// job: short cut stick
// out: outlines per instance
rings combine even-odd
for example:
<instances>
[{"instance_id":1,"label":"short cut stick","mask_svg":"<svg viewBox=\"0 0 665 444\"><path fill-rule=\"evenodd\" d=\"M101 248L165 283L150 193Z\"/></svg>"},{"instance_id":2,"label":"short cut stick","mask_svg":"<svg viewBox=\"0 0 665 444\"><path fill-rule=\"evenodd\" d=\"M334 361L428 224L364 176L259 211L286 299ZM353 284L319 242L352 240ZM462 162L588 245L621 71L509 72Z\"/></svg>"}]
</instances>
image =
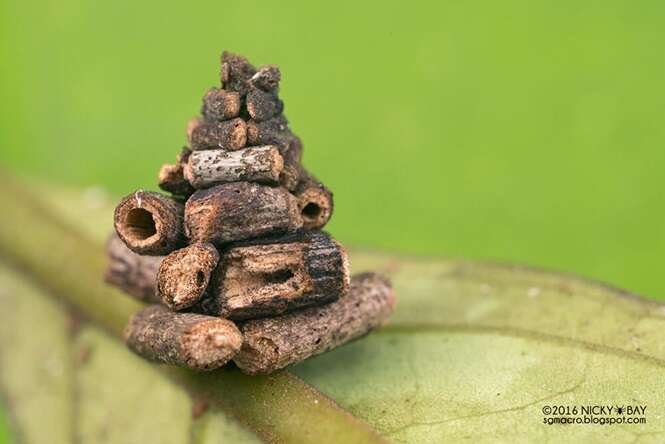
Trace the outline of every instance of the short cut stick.
<instances>
[{"instance_id":1,"label":"short cut stick","mask_svg":"<svg viewBox=\"0 0 665 444\"><path fill-rule=\"evenodd\" d=\"M249 83L250 79L256 74L257 70L245 57L232 53L228 51L224 51L221 56L221 82L224 88L231 91L235 91L241 94L241 96L246 94L250 86Z\"/></svg>"},{"instance_id":2,"label":"short cut stick","mask_svg":"<svg viewBox=\"0 0 665 444\"><path fill-rule=\"evenodd\" d=\"M230 119L238 116L241 108L240 93L216 88L211 88L204 97L201 112L207 121L221 121Z\"/></svg>"},{"instance_id":3,"label":"short cut stick","mask_svg":"<svg viewBox=\"0 0 665 444\"><path fill-rule=\"evenodd\" d=\"M229 320L198 314L173 312L163 305L154 305L141 310L132 317L124 333L127 346L134 352L148 360L175 365L197 370L210 370L222 367L239 351L242 343L242 336L235 324Z\"/></svg>"},{"instance_id":4,"label":"short cut stick","mask_svg":"<svg viewBox=\"0 0 665 444\"><path fill-rule=\"evenodd\" d=\"M192 150L219 149L236 150L246 146L246 124L244 120L240 118L235 118L231 120L220 122L207 122L199 123L192 128L190 142Z\"/></svg>"},{"instance_id":5,"label":"short cut stick","mask_svg":"<svg viewBox=\"0 0 665 444\"><path fill-rule=\"evenodd\" d=\"M199 189L206 188L223 183L242 181L276 184L284 167L284 161L277 147L268 145L244 148L236 151L214 150L197 151L191 154L184 170L184 176L193 187Z\"/></svg>"},{"instance_id":6,"label":"short cut stick","mask_svg":"<svg viewBox=\"0 0 665 444\"><path fill-rule=\"evenodd\" d=\"M343 247L324 232L299 232L298 233L277 237L241 242L230 247L223 254L215 285L220 316L236 320L273 316L305 307L325 304L347 295L349 288L349 271L347 255Z\"/></svg>"},{"instance_id":7,"label":"short cut stick","mask_svg":"<svg viewBox=\"0 0 665 444\"><path fill-rule=\"evenodd\" d=\"M395 301L393 291L388 280L374 273L356 275L351 281L351 287L349 295L330 304L319 307L312 307L274 318L266 318L248 321L241 326L244 341L241 351L233 358L236 364L246 375L267 374L337 347L363 336L387 320L392 311Z\"/></svg>"},{"instance_id":8,"label":"short cut stick","mask_svg":"<svg viewBox=\"0 0 665 444\"><path fill-rule=\"evenodd\" d=\"M164 255L180 247L184 243L183 226L183 204L173 198L158 193L139 190L123 198L115 210L114 219L114 226L117 233L127 247L138 254L149 255Z\"/></svg>"},{"instance_id":9,"label":"short cut stick","mask_svg":"<svg viewBox=\"0 0 665 444\"><path fill-rule=\"evenodd\" d=\"M321 229L330 219L333 212L333 195L331 191L309 173L305 172L301 177L298 184L293 192L298 200L298 204L303 221L303 228L308 229Z\"/></svg>"},{"instance_id":10,"label":"short cut stick","mask_svg":"<svg viewBox=\"0 0 665 444\"><path fill-rule=\"evenodd\" d=\"M234 182L195 192L186 203L185 212L185 230L190 242L209 242L218 246L230 242L282 232L295 231L303 225L296 198L285 189L280 187L272 187L245 182Z\"/></svg>"},{"instance_id":11,"label":"short cut stick","mask_svg":"<svg viewBox=\"0 0 665 444\"><path fill-rule=\"evenodd\" d=\"M187 162L191 152L188 147L184 147L180 155L178 155L175 165L166 164L161 167L158 177L158 185L163 190L172 193L173 195L182 196L186 198L194 192L194 189L184 176L184 166Z\"/></svg>"},{"instance_id":12,"label":"short cut stick","mask_svg":"<svg viewBox=\"0 0 665 444\"><path fill-rule=\"evenodd\" d=\"M283 110L283 102L278 97L276 93L268 92L258 88L253 88L247 93L246 100L246 106L249 116L256 121L264 121L272 118L280 114Z\"/></svg>"},{"instance_id":13,"label":"short cut stick","mask_svg":"<svg viewBox=\"0 0 665 444\"><path fill-rule=\"evenodd\" d=\"M108 264L105 276L105 281L143 302L158 303L160 299L156 292L156 278L159 267L164 257L160 256L141 256L127 248L114 231L109 238L106 245Z\"/></svg>"},{"instance_id":14,"label":"short cut stick","mask_svg":"<svg viewBox=\"0 0 665 444\"><path fill-rule=\"evenodd\" d=\"M157 277L157 292L162 303L174 310L182 310L193 306L200 300L208 287L211 275L219 260L219 254L213 245L207 243L191 245L171 253L161 262Z\"/></svg>"},{"instance_id":15,"label":"short cut stick","mask_svg":"<svg viewBox=\"0 0 665 444\"><path fill-rule=\"evenodd\" d=\"M249 80L249 83L254 86L268 92L276 92L279 87L279 83L281 79L281 73L279 67L275 65L262 65L259 69Z\"/></svg>"}]
</instances>

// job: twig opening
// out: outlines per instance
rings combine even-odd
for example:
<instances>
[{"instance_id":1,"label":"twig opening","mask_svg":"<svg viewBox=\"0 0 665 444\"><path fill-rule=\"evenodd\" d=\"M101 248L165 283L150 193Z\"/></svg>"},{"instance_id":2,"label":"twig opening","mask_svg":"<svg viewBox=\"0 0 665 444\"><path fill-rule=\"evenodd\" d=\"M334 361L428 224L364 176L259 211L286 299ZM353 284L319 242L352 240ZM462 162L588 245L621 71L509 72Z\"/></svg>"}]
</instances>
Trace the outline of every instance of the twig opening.
<instances>
[{"instance_id":1,"label":"twig opening","mask_svg":"<svg viewBox=\"0 0 665 444\"><path fill-rule=\"evenodd\" d=\"M302 210L303 217L311 221L315 221L320 215L322 211L322 208L314 202L308 202Z\"/></svg>"},{"instance_id":2,"label":"twig opening","mask_svg":"<svg viewBox=\"0 0 665 444\"><path fill-rule=\"evenodd\" d=\"M133 240L140 241L148 239L157 233L156 223L152 213L142 208L135 208L128 211L124 226L125 235Z\"/></svg>"}]
</instances>

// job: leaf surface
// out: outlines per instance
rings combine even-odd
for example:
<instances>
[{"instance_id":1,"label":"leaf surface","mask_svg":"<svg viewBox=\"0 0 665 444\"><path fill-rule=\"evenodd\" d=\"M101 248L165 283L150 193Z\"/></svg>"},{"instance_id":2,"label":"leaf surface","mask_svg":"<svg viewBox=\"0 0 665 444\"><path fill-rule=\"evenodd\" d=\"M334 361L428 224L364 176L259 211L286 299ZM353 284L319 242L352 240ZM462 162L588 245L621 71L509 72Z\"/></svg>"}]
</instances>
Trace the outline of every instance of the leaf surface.
<instances>
[{"instance_id":1,"label":"leaf surface","mask_svg":"<svg viewBox=\"0 0 665 444\"><path fill-rule=\"evenodd\" d=\"M368 337L295 366L290 371L335 400L349 412L373 426L387 439L397 442L433 442L452 441L493 442L574 441L597 442L661 442L665 437L665 306L607 286L566 275L514 266L458 260L415 259L359 250L350 251L352 271L380 270L392 278L399 303L389 324ZM543 424L542 406L555 405L646 405L647 424L550 426ZM102 201L87 209L85 199L76 193L61 192L49 205L61 220L100 242L111 222L109 207ZM197 425L201 442L216 425L213 411ZM288 419L288 415L274 418L275 424ZM288 392L281 402L288 406ZM213 375L207 382L217 386Z\"/></svg>"}]
</instances>

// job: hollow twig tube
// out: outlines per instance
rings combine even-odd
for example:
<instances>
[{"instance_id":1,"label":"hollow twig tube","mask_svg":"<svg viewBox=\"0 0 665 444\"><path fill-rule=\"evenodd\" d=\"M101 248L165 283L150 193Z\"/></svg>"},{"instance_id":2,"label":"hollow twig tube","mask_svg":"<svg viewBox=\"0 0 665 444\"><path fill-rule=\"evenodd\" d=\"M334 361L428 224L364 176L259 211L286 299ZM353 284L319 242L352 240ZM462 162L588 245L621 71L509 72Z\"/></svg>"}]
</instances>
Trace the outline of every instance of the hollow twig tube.
<instances>
[{"instance_id":1,"label":"hollow twig tube","mask_svg":"<svg viewBox=\"0 0 665 444\"><path fill-rule=\"evenodd\" d=\"M333 209L333 197L332 192L314 177L308 173L304 172L298 184L293 192L297 198L299 207L303 221L303 228L308 229L320 229L328 222L332 215Z\"/></svg>"},{"instance_id":2,"label":"hollow twig tube","mask_svg":"<svg viewBox=\"0 0 665 444\"><path fill-rule=\"evenodd\" d=\"M242 95L246 94L249 87L249 80L256 74L257 70L245 57L232 53L228 51L224 51L221 56L221 83L225 89L238 92Z\"/></svg>"},{"instance_id":3,"label":"hollow twig tube","mask_svg":"<svg viewBox=\"0 0 665 444\"><path fill-rule=\"evenodd\" d=\"M133 351L148 360L191 368L197 370L212 370L223 366L238 352L242 343L242 336L235 324L229 320L198 314L173 312L163 305L153 305L138 312L131 319L124 333L126 344Z\"/></svg>"},{"instance_id":4,"label":"hollow twig tube","mask_svg":"<svg viewBox=\"0 0 665 444\"><path fill-rule=\"evenodd\" d=\"M151 255L165 255L182 245L184 240L183 231L183 204L172 198L153 192L147 192L140 190L123 198L115 210L114 219L115 230L127 247L138 254Z\"/></svg>"},{"instance_id":5,"label":"hollow twig tube","mask_svg":"<svg viewBox=\"0 0 665 444\"><path fill-rule=\"evenodd\" d=\"M267 92L258 88L251 88L247 94L246 99L246 106L247 112L251 118L258 122L270 119L281 113L283 109L283 103L274 92Z\"/></svg>"},{"instance_id":6,"label":"hollow twig tube","mask_svg":"<svg viewBox=\"0 0 665 444\"><path fill-rule=\"evenodd\" d=\"M216 88L211 88L204 97L201 112L205 119L211 121L222 121L237 117L240 111L241 104L240 93Z\"/></svg>"},{"instance_id":7,"label":"hollow twig tube","mask_svg":"<svg viewBox=\"0 0 665 444\"><path fill-rule=\"evenodd\" d=\"M159 172L158 179L159 187L163 190L179 196L187 197L193 193L194 189L184 176L184 166L187 162L191 152L187 147L184 147L181 153L177 158L175 165L166 164L162 166Z\"/></svg>"},{"instance_id":8,"label":"hollow twig tube","mask_svg":"<svg viewBox=\"0 0 665 444\"><path fill-rule=\"evenodd\" d=\"M244 120L240 118L235 118L231 120L220 122L204 122L194 126L191 132L191 137L190 142L192 150L200 150L222 148L220 149L235 150L244 147L246 143L246 124Z\"/></svg>"},{"instance_id":9,"label":"hollow twig tube","mask_svg":"<svg viewBox=\"0 0 665 444\"><path fill-rule=\"evenodd\" d=\"M276 146L266 146L248 147L236 151L214 150L196 151L190 156L184 171L185 177L192 186L198 189L206 188L223 183L241 181L257 182L271 184L277 183L284 166L284 161Z\"/></svg>"},{"instance_id":10,"label":"hollow twig tube","mask_svg":"<svg viewBox=\"0 0 665 444\"><path fill-rule=\"evenodd\" d=\"M106 245L108 264L105 274L105 282L117 287L139 300L146 302L156 303L161 300L156 293L156 278L159 267L164 257L160 256L140 256L126 247L115 232L109 238Z\"/></svg>"},{"instance_id":11,"label":"hollow twig tube","mask_svg":"<svg viewBox=\"0 0 665 444\"><path fill-rule=\"evenodd\" d=\"M235 244L224 252L216 278L216 292L220 316L236 320L249 319L267 316L274 316L296 309L330 302L347 295L349 287L349 275L347 254L343 248L326 234L321 232L301 232L284 236L246 241Z\"/></svg>"},{"instance_id":12,"label":"hollow twig tube","mask_svg":"<svg viewBox=\"0 0 665 444\"><path fill-rule=\"evenodd\" d=\"M361 337L388 319L395 302L393 291L387 279L375 273L367 273L356 276L352 279L349 295L330 304L318 307L311 307L274 318L265 318L248 321L240 326L244 339L241 351L235 356L234 361L243 372L249 374L266 374L302 361L309 357L335 348L357 338Z\"/></svg>"},{"instance_id":13,"label":"hollow twig tube","mask_svg":"<svg viewBox=\"0 0 665 444\"><path fill-rule=\"evenodd\" d=\"M262 236L268 234L295 230L303 226L296 198L285 189L280 187L274 188L267 186L244 182L234 182L195 192L188 200L185 207L185 231L191 242L209 242L220 245L228 242Z\"/></svg>"},{"instance_id":14,"label":"hollow twig tube","mask_svg":"<svg viewBox=\"0 0 665 444\"><path fill-rule=\"evenodd\" d=\"M219 260L219 255L213 244L206 243L202 244L193 244L171 253L161 262L157 276L157 292L161 301L172 309L181 310L195 305L200 299L208 287L211 275Z\"/></svg>"}]
</instances>

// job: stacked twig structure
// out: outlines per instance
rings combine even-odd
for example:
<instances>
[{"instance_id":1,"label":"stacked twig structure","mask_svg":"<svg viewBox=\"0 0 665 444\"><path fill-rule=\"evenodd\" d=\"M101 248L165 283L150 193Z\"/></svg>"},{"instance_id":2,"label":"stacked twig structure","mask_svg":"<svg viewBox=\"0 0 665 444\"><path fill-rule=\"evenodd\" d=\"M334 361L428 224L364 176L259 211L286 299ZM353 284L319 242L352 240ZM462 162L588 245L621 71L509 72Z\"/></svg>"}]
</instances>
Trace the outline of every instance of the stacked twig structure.
<instances>
[{"instance_id":1,"label":"stacked twig structure","mask_svg":"<svg viewBox=\"0 0 665 444\"><path fill-rule=\"evenodd\" d=\"M373 273L350 279L347 255L343 247L321 229L332 216L333 204L332 193L303 168L301 162L303 146L299 138L290 131L279 96L280 70L272 64L255 69L245 58L225 51L221 58L221 88L213 88L204 95L201 116L191 120L187 128L188 146L183 148L174 165L164 165L159 172L159 186L171 196L139 190L125 197L116 208L114 219L116 235L109 240L107 281L141 300L155 304L134 315L126 330L127 345L135 352L151 360L205 370L219 368L232 359L242 371L251 374L268 373L360 337L388 318L395 300L388 281Z\"/></svg>"}]
</instances>

